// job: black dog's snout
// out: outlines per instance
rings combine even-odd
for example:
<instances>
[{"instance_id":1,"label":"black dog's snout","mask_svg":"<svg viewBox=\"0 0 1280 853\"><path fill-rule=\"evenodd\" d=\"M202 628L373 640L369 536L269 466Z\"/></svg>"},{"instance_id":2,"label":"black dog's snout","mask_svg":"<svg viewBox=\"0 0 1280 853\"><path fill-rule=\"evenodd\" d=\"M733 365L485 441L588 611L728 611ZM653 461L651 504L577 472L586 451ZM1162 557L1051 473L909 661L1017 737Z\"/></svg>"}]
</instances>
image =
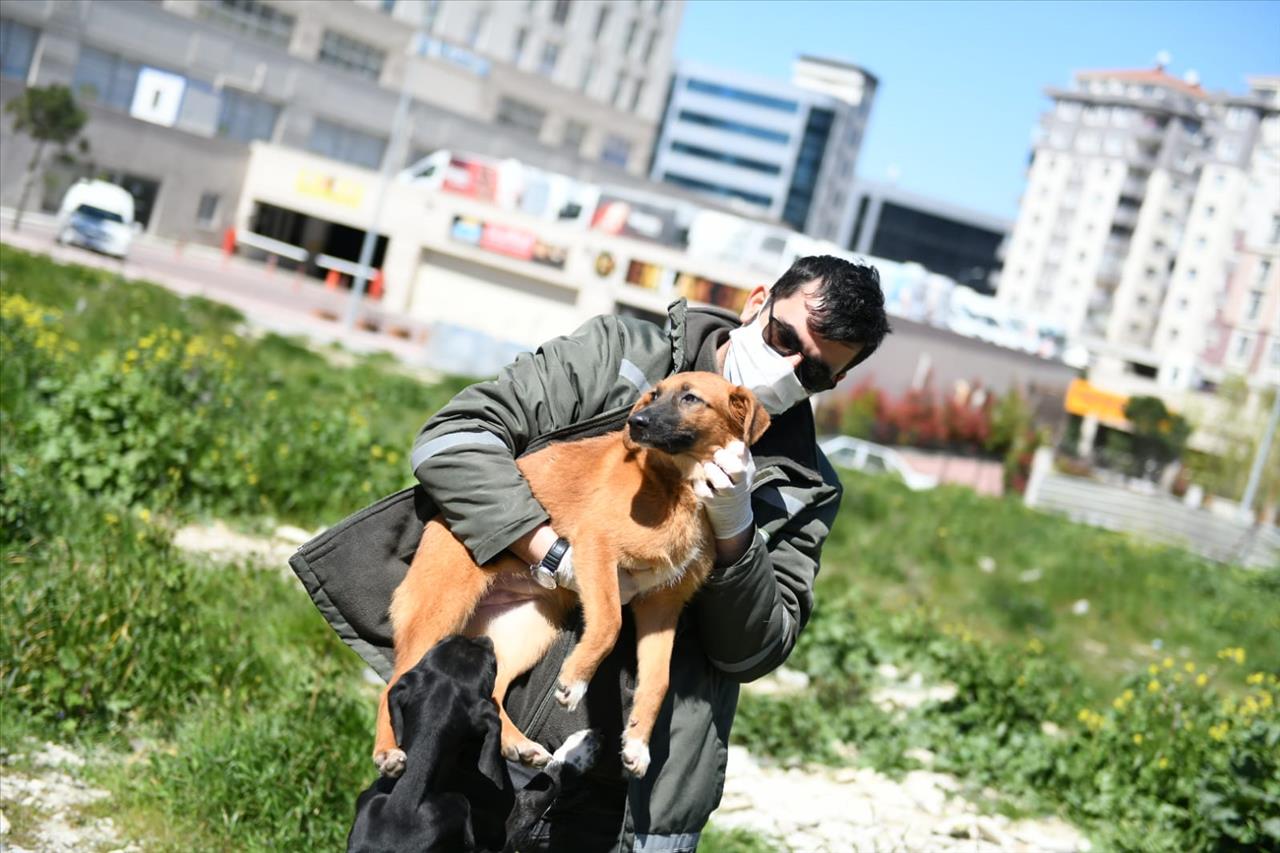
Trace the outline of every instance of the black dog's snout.
<instances>
[{"instance_id":1,"label":"black dog's snout","mask_svg":"<svg viewBox=\"0 0 1280 853\"><path fill-rule=\"evenodd\" d=\"M629 426L634 430L643 430L650 426L650 417L647 413L642 411L631 415L628 421Z\"/></svg>"}]
</instances>

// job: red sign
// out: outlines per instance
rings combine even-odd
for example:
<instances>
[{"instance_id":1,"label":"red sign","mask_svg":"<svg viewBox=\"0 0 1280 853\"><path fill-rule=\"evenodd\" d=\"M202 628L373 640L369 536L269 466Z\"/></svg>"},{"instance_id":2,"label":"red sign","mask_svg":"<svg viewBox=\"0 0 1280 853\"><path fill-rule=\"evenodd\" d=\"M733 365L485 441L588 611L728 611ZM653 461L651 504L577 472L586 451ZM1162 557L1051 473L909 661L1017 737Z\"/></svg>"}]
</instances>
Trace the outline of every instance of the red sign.
<instances>
[{"instance_id":1,"label":"red sign","mask_svg":"<svg viewBox=\"0 0 1280 853\"><path fill-rule=\"evenodd\" d=\"M537 237L532 233L527 231L485 222L478 246L486 250L524 260L533 260Z\"/></svg>"}]
</instances>

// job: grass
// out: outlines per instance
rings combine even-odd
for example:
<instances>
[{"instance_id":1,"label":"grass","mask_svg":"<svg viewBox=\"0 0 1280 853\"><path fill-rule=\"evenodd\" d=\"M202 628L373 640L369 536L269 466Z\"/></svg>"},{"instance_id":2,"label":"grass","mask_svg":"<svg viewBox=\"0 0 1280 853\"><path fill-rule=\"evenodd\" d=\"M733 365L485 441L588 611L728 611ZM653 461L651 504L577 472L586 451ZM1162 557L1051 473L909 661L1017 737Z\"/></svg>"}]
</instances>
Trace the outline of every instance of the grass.
<instances>
[{"instance_id":1,"label":"grass","mask_svg":"<svg viewBox=\"0 0 1280 853\"><path fill-rule=\"evenodd\" d=\"M402 458L419 424L466 380L424 385L379 357L340 367L292 339L246 337L243 318L221 306L5 248L0 276L5 306L0 374L0 474L0 680L5 696L0 745L15 750L29 731L128 756L130 743L148 743L146 752L93 769L94 780L114 791L115 820L160 849L327 849L342 845L357 792L373 778L367 755L374 701L355 657L340 644L291 577L242 567L215 570L171 547L171 529L193 515L215 513L239 524L327 524L409 479ZM812 690L786 699L743 697L734 739L775 757L839 762L855 744L863 761L892 773L913 766L905 750L924 745L973 789L992 784L1008 794L1007 809L1057 812L1091 829L1104 847L1157 849L1232 849L1280 844L1280 722L1272 705L1280 663L1280 580L1275 572L1248 573L950 487L917 494L888 479L846 473L846 499L824 554L817 609L790 663L813 676ZM902 715L888 714L866 700L885 661L958 685L956 699ZM710 829L705 847L735 853L772 849L763 838ZM195 341L213 341L201 359L179 357Z\"/></svg>"}]
</instances>

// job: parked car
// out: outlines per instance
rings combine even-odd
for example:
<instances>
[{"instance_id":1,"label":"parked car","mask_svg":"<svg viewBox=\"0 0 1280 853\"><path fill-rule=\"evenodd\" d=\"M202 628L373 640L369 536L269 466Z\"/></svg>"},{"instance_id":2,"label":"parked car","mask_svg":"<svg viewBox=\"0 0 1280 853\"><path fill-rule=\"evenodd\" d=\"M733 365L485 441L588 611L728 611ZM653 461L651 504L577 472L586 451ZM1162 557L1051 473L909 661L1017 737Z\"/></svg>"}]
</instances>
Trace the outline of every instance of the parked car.
<instances>
[{"instance_id":1,"label":"parked car","mask_svg":"<svg viewBox=\"0 0 1280 853\"><path fill-rule=\"evenodd\" d=\"M105 181L81 179L71 186L64 195L57 217L58 228L57 243L78 245L123 259L127 254L136 229L134 198L125 188Z\"/></svg>"},{"instance_id":2,"label":"parked car","mask_svg":"<svg viewBox=\"0 0 1280 853\"><path fill-rule=\"evenodd\" d=\"M843 435L838 435L819 440L820 447L833 465L871 473L892 473L900 477L909 488L916 491L932 489L938 484L934 476L913 470L898 452L891 448L865 440Z\"/></svg>"}]
</instances>

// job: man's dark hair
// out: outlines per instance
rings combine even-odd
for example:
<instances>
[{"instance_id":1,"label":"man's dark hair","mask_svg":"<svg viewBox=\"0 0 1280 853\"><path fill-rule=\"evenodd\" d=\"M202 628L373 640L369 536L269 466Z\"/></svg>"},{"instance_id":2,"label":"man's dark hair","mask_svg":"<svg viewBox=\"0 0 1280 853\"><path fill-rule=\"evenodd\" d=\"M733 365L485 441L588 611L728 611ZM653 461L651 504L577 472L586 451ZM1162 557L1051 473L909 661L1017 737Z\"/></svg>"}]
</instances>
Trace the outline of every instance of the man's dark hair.
<instances>
[{"instance_id":1,"label":"man's dark hair","mask_svg":"<svg viewBox=\"0 0 1280 853\"><path fill-rule=\"evenodd\" d=\"M771 297L783 299L815 280L820 281L819 300L809 318L809 331L826 339L847 344L863 344L862 349L850 367L864 361L877 349L891 329L885 309L878 271L871 265L857 263L829 255L798 257L790 268L781 276L770 291Z\"/></svg>"}]
</instances>

